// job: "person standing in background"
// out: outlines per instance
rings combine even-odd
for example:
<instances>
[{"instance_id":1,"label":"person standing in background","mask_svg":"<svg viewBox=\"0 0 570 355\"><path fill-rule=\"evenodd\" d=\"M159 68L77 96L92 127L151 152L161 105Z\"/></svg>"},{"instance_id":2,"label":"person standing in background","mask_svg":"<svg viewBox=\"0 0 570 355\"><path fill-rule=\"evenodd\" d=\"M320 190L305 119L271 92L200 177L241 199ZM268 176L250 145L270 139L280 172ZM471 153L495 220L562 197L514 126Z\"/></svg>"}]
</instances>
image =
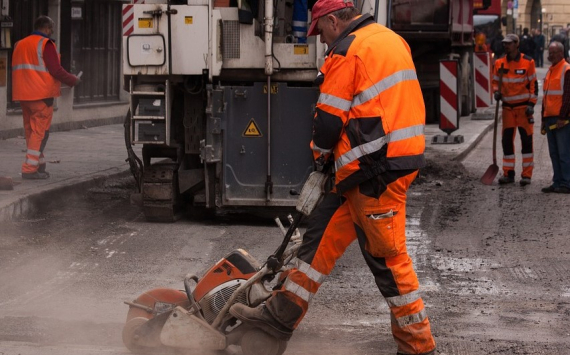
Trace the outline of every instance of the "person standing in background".
<instances>
[{"instance_id":1,"label":"person standing in background","mask_svg":"<svg viewBox=\"0 0 570 355\"><path fill-rule=\"evenodd\" d=\"M502 100L502 115L503 123L502 132L503 166L504 175L499 180L499 184L515 183L515 162L514 141L517 127L521 138L522 150L522 171L520 185L524 186L531 183L533 168L533 130L534 122L533 118L534 110L538 95L538 88L534 60L529 56L518 51L519 39L515 34L507 34L503 42L505 49L506 55L496 60L494 66L494 73L492 83L495 101ZM499 88L499 79L502 75L502 84Z\"/></svg>"},{"instance_id":2,"label":"person standing in background","mask_svg":"<svg viewBox=\"0 0 570 355\"><path fill-rule=\"evenodd\" d=\"M545 193L562 193L566 194L570 193L570 126L567 121L570 119L570 64L565 61L563 53L564 47L560 42L553 41L548 48L548 60L552 63L544 81L544 94L541 115L542 119L541 123L542 131L546 133L548 142L549 152L553 169L553 176L551 185L540 190Z\"/></svg>"},{"instance_id":3,"label":"person standing in background","mask_svg":"<svg viewBox=\"0 0 570 355\"><path fill-rule=\"evenodd\" d=\"M537 29L533 38L535 45L535 53L534 58L536 67L538 67L542 68L544 63L543 62L543 57L545 46L545 38L540 29Z\"/></svg>"},{"instance_id":4,"label":"person standing in background","mask_svg":"<svg viewBox=\"0 0 570 355\"><path fill-rule=\"evenodd\" d=\"M81 83L79 77L71 74L61 67L60 58L55 45L55 41L49 37L54 33L54 21L46 16L39 16L34 23L34 32L15 44L12 60L12 75L13 89L12 100L20 102L22 110L27 149L25 161L22 165L22 179L46 179L50 176L46 169L46 164L43 152L47 142L53 114L54 99L60 96L61 82L71 87Z\"/></svg>"}]
</instances>

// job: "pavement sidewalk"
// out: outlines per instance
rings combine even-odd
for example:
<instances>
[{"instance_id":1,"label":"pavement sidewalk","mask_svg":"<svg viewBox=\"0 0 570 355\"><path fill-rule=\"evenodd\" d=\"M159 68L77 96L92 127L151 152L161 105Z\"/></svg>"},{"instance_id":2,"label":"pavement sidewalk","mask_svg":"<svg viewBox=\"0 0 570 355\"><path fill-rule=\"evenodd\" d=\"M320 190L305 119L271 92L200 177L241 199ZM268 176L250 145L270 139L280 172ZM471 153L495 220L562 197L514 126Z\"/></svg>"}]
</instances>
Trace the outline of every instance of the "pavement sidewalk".
<instances>
[{"instance_id":1,"label":"pavement sidewalk","mask_svg":"<svg viewBox=\"0 0 570 355\"><path fill-rule=\"evenodd\" d=\"M0 223L31 214L43 200L85 189L106 179L122 174L126 176L130 174L128 164L125 160L127 156L124 140L123 125L110 125L64 132L51 132L46 150L47 171L52 175L48 180L22 180L20 171L22 162L25 156L26 146L24 136L0 141L0 177L10 177L14 183L14 190L0 190ZM434 135L445 135L436 124L428 124L425 131L426 141L426 154L428 158L433 154L444 153L451 155L451 159L462 160L492 126L493 120L473 120L469 117L461 117L458 128L452 135L463 135L465 142L458 144L430 144ZM136 146L135 152L140 156L140 146Z\"/></svg>"}]
</instances>

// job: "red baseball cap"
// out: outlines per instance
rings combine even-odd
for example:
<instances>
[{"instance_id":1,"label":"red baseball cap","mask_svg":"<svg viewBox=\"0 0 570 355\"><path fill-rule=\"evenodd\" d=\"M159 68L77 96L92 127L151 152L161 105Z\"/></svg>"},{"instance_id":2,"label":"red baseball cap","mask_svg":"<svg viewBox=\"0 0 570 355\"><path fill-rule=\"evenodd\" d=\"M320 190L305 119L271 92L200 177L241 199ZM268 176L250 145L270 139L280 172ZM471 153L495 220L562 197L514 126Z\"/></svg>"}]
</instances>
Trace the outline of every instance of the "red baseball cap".
<instances>
[{"instance_id":1,"label":"red baseball cap","mask_svg":"<svg viewBox=\"0 0 570 355\"><path fill-rule=\"evenodd\" d=\"M350 7L354 7L352 0L318 0L312 8L312 21L308 32L308 36L318 35L317 23L319 18L328 14L335 11L345 8Z\"/></svg>"}]
</instances>

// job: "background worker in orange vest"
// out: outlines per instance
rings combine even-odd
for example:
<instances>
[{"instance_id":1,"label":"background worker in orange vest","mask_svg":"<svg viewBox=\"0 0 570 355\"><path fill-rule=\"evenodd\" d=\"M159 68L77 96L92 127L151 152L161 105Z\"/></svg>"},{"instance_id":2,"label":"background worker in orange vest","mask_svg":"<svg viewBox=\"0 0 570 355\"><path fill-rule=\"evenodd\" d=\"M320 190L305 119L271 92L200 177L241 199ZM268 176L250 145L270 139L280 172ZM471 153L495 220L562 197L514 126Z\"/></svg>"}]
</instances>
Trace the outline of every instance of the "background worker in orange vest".
<instances>
[{"instance_id":1,"label":"background worker in orange vest","mask_svg":"<svg viewBox=\"0 0 570 355\"><path fill-rule=\"evenodd\" d=\"M360 249L391 312L391 330L397 345L397 354L435 354L436 345L431 333L430 325L419 290L419 283L406 247L406 194L419 169L425 165L425 108L410 49L406 42L391 30L375 22L371 15L361 15L350 0L318 0L312 9L312 20L308 36L320 35L320 41L327 44L326 58L317 77L321 92L314 117L312 147L317 167L326 166L328 161L334 160L335 172L335 185L311 215L294 267L266 303L254 308L239 304L233 305L230 311L235 317L282 340L288 340L307 312L311 300L338 260L352 242L358 241Z\"/></svg>"},{"instance_id":2,"label":"background worker in orange vest","mask_svg":"<svg viewBox=\"0 0 570 355\"><path fill-rule=\"evenodd\" d=\"M45 170L46 165L43 153L49 136L49 129L52 122L54 98L60 97L60 86L62 82L69 86L75 86L81 81L78 77L67 72L61 67L59 55L56 49L55 42L50 37L54 32L54 23L52 19L46 16L39 16L34 23L34 33L16 43L13 54L12 61L13 100L20 102L23 114L23 119L27 148L26 158L22 166L22 178L27 179L48 179L50 174Z\"/></svg>"},{"instance_id":3,"label":"background worker in orange vest","mask_svg":"<svg viewBox=\"0 0 570 355\"><path fill-rule=\"evenodd\" d=\"M503 175L499 180L500 184L515 183L515 161L514 142L517 126L521 137L522 149L522 169L520 185L524 186L531 183L533 168L533 127L534 123L533 114L538 95L538 88L534 60L530 56L520 53L518 49L519 39L515 34L507 34L502 42L505 49L505 55L495 61L493 78L492 82L495 100L502 100L502 119ZM501 89L498 86L501 65L503 66Z\"/></svg>"},{"instance_id":4,"label":"background worker in orange vest","mask_svg":"<svg viewBox=\"0 0 570 355\"><path fill-rule=\"evenodd\" d=\"M543 193L570 193L570 125L567 124L570 117L570 64L564 60L564 45L559 42L554 41L549 45L548 52L548 60L552 63L544 82L544 94L541 115L542 119L541 123L542 131L546 132L550 156L553 168L553 177L551 185L542 189Z\"/></svg>"}]
</instances>

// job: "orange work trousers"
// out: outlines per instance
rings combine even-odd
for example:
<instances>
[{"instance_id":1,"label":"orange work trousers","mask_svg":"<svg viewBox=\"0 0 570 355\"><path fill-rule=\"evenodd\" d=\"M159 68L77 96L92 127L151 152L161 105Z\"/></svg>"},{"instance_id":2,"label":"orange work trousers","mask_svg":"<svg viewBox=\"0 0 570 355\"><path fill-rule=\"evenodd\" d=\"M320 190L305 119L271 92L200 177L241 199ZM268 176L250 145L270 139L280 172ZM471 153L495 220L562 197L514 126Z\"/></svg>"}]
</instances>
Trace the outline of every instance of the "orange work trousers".
<instances>
[{"instance_id":1,"label":"orange work trousers","mask_svg":"<svg viewBox=\"0 0 570 355\"><path fill-rule=\"evenodd\" d=\"M22 165L22 173L33 173L38 171L40 164L45 164L43 152L49 136L49 129L51 125L53 113L53 106L49 106L42 100L36 101L21 101L20 104L22 108L23 116L23 123L25 134L27 149L25 161Z\"/></svg>"},{"instance_id":2,"label":"orange work trousers","mask_svg":"<svg viewBox=\"0 0 570 355\"><path fill-rule=\"evenodd\" d=\"M371 180L347 192L343 196L333 193L326 194L323 200L309 218L302 245L294 262L295 266L288 274L280 289L274 292L266 304L267 309L281 324L291 329L296 328L308 310L309 303L326 277L331 273L337 261L353 241L357 240L364 258L374 277L378 288L387 302L391 312L391 327L393 336L398 346L399 354L423 354L434 350L436 345L431 333L430 324L424 308L424 304L418 292L419 283L405 245L406 197L407 189L416 176L417 170L406 175L378 182ZM366 183L372 187L367 189Z\"/></svg>"},{"instance_id":3,"label":"orange work trousers","mask_svg":"<svg viewBox=\"0 0 570 355\"><path fill-rule=\"evenodd\" d=\"M529 122L528 118L525 113L526 106L512 108L504 107L502 115L503 120L502 135L503 159L503 170L504 176L515 176L515 166L516 162L514 148L514 141L516 133L516 128L518 128L521 141L522 165L522 170L521 177L525 177L532 178L533 168L533 124Z\"/></svg>"}]
</instances>

